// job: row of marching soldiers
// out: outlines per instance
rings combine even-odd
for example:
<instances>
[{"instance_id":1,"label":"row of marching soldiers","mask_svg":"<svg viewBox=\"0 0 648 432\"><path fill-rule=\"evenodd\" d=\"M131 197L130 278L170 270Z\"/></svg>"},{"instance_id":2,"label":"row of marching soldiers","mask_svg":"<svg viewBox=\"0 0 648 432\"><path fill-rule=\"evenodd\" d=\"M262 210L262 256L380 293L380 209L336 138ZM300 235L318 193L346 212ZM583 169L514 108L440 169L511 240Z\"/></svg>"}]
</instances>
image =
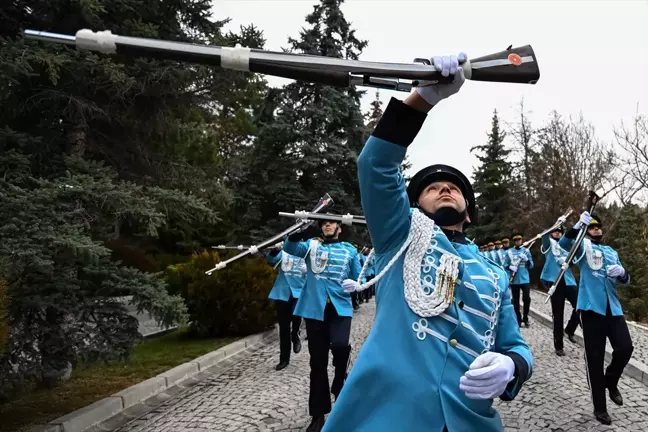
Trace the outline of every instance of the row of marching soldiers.
<instances>
[{"instance_id":1,"label":"row of marching soldiers","mask_svg":"<svg viewBox=\"0 0 648 432\"><path fill-rule=\"evenodd\" d=\"M564 334L573 343L577 342L574 335L579 325L583 328L587 372L596 418L604 424L611 424L605 401L605 390L607 389L611 400L617 405L623 405L623 399L617 385L625 367L628 363L634 350L629 332L617 294L615 283L628 284L631 276L621 265L618 254L614 249L601 243L603 232L602 218L584 211L578 223L566 233L562 224L557 224L556 228L542 236L541 252L546 258L540 277L541 283L549 290L555 283L580 229L586 229L586 236L570 264L578 266L580 273L579 285L570 268L566 267L563 277L559 280L551 297L554 348L557 356L565 356L563 341ZM508 237L478 246L482 256L497 263L505 269L509 275L513 304L519 326L529 326L530 294L531 281L529 271L534 265L530 250L523 246L524 236L519 232L512 235L513 247ZM610 339L613 350L612 361L603 373L606 338ZM572 305L572 314L564 328L564 309L566 299ZM523 312L520 314L519 293L523 293Z\"/></svg>"},{"instance_id":2,"label":"row of marching soldiers","mask_svg":"<svg viewBox=\"0 0 648 432\"><path fill-rule=\"evenodd\" d=\"M295 352L301 347L298 337L299 319L305 320L310 358L309 431L467 431L503 431L502 419L493 405L495 397L505 402L515 399L534 372L533 354L521 332L520 323L528 322L528 316L516 312L510 297L517 296L515 285L525 285L522 275L532 264L531 258L505 266L483 256L463 232L470 224L478 224L476 197L469 179L454 167L438 164L419 170L406 185L400 168L410 147L432 108L459 91L465 80L460 63L466 61L466 55L434 57L433 66L444 76L454 75L453 82L422 83L403 101L392 98L357 160L360 195L366 224L371 238L374 276L369 282L363 275L361 261L356 247L339 239L341 224L335 220L320 221L318 236L299 231L287 237L280 250L267 255L270 263L281 263L281 272L301 279L301 285L289 281L280 288L281 273L270 297L277 301L280 320L281 370L288 362L291 343ZM587 237L579 246L580 283L576 307L583 327L587 365L596 418L603 423L611 423L606 407L605 389L616 404L622 403L617 383L633 349L618 299L616 283L628 283L629 277L612 248L601 243L602 225L585 212L573 228L548 243L563 258L581 229L587 229ZM353 311L352 293L363 291L376 283L376 313L373 325L347 378L351 349L349 341ZM615 350L610 366L603 372L606 336ZM329 351L333 354L334 377L330 386L327 370ZM428 142L430 155L440 147ZM336 400L332 407L331 392Z\"/></svg>"}]
</instances>

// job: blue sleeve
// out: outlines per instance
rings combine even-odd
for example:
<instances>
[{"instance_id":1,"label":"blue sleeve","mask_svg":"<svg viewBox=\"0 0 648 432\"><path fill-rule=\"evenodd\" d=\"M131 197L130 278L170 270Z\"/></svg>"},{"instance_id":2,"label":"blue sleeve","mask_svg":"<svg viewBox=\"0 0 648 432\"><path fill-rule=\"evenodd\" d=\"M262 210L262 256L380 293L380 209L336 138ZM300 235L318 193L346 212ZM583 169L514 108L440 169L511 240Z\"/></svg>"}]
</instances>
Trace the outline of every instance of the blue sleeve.
<instances>
[{"instance_id":1,"label":"blue sleeve","mask_svg":"<svg viewBox=\"0 0 648 432\"><path fill-rule=\"evenodd\" d=\"M505 401L509 401L514 399L520 391L522 384L532 376L533 366L533 357L530 349L521 335L510 296L510 290L507 285L507 288L501 291L502 299L499 314L497 333L494 346L493 351L503 354L511 358L515 365L515 371L514 378L509 384L507 388L500 398Z\"/></svg>"},{"instance_id":2,"label":"blue sleeve","mask_svg":"<svg viewBox=\"0 0 648 432\"><path fill-rule=\"evenodd\" d=\"M358 174L362 205L372 243L377 254L382 254L401 244L407 237L410 225L410 207L404 179L400 172L400 167L407 151L407 146L414 140L427 115L418 111L399 100L392 98L372 135L367 141L358 159Z\"/></svg>"},{"instance_id":3,"label":"blue sleeve","mask_svg":"<svg viewBox=\"0 0 648 432\"><path fill-rule=\"evenodd\" d=\"M360 262L359 254L355 253L350 263L350 269L349 278L353 280L358 280L362 267L361 263Z\"/></svg>"},{"instance_id":4,"label":"blue sleeve","mask_svg":"<svg viewBox=\"0 0 648 432\"><path fill-rule=\"evenodd\" d=\"M272 266L276 265L281 259L282 257L283 252L281 250L278 254L274 255L274 256L269 253L266 256L266 260L269 265Z\"/></svg>"},{"instance_id":5,"label":"blue sleeve","mask_svg":"<svg viewBox=\"0 0 648 432\"><path fill-rule=\"evenodd\" d=\"M307 253L309 249L310 242L308 241L304 242L300 241L291 241L287 238L284 243L283 250L288 254L302 258L305 258Z\"/></svg>"},{"instance_id":6,"label":"blue sleeve","mask_svg":"<svg viewBox=\"0 0 648 432\"><path fill-rule=\"evenodd\" d=\"M578 234L579 230L574 230L573 228L563 235L559 241L560 246L567 251L570 251L573 245ZM583 252L582 242L578 247L574 256L575 258L580 256ZM584 262L582 260L577 264L579 265Z\"/></svg>"},{"instance_id":7,"label":"blue sleeve","mask_svg":"<svg viewBox=\"0 0 648 432\"><path fill-rule=\"evenodd\" d=\"M526 251L527 256L529 260L528 259L528 264L527 264L529 269L533 269L534 268L534 264L531 252L528 248Z\"/></svg>"},{"instance_id":8,"label":"blue sleeve","mask_svg":"<svg viewBox=\"0 0 648 432\"><path fill-rule=\"evenodd\" d=\"M546 250L550 249L551 245L550 240L549 238L550 234L546 234L541 237L542 244L541 242L542 247L542 251L546 251Z\"/></svg>"}]
</instances>

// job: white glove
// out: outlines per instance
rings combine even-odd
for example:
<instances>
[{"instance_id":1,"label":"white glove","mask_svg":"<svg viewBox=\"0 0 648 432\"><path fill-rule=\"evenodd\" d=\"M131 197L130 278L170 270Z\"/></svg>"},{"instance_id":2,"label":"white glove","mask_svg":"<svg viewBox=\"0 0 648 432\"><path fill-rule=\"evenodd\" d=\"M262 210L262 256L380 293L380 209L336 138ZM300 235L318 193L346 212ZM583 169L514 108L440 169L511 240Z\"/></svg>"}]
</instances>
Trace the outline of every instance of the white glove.
<instances>
[{"instance_id":1,"label":"white glove","mask_svg":"<svg viewBox=\"0 0 648 432\"><path fill-rule=\"evenodd\" d=\"M523 262L527 262L529 259L527 255L525 254L527 253L523 253L521 254L520 255L520 260Z\"/></svg>"},{"instance_id":2,"label":"white glove","mask_svg":"<svg viewBox=\"0 0 648 432\"><path fill-rule=\"evenodd\" d=\"M460 379L460 389L465 392L466 396L471 399L492 399L499 396L504 393L508 384L514 378L515 366L513 361L510 357L494 352L487 352L477 357L472 363L469 370Z\"/></svg>"},{"instance_id":3,"label":"white glove","mask_svg":"<svg viewBox=\"0 0 648 432\"><path fill-rule=\"evenodd\" d=\"M342 282L343 289L344 288L345 293L351 293L355 291L359 290L360 287L357 281L351 279L347 279Z\"/></svg>"},{"instance_id":4,"label":"white glove","mask_svg":"<svg viewBox=\"0 0 648 432\"><path fill-rule=\"evenodd\" d=\"M615 264L607 267L607 276L613 278L620 278L624 277L625 273L625 269L620 265Z\"/></svg>"},{"instance_id":5,"label":"white glove","mask_svg":"<svg viewBox=\"0 0 648 432\"><path fill-rule=\"evenodd\" d=\"M556 261L558 264L558 265L562 266L566 261L566 259L562 257L560 257L556 259Z\"/></svg>"},{"instance_id":6,"label":"white glove","mask_svg":"<svg viewBox=\"0 0 648 432\"><path fill-rule=\"evenodd\" d=\"M437 105L441 100L445 99L458 92L465 81L463 69L459 66L467 61L467 54L461 53L457 56L451 56L435 57L431 59L433 65L442 76L447 77L451 74L455 76L453 83L442 84L438 84L434 81L425 81L420 83L416 88L416 92L431 105Z\"/></svg>"},{"instance_id":7,"label":"white glove","mask_svg":"<svg viewBox=\"0 0 648 432\"><path fill-rule=\"evenodd\" d=\"M509 269L513 272L517 272L518 268L518 267L514 265L510 265L512 266L509 266Z\"/></svg>"},{"instance_id":8,"label":"white glove","mask_svg":"<svg viewBox=\"0 0 648 432\"><path fill-rule=\"evenodd\" d=\"M584 211L581 215L579 221L575 224L573 228L578 230L589 225L592 219L592 218L588 211Z\"/></svg>"}]
</instances>

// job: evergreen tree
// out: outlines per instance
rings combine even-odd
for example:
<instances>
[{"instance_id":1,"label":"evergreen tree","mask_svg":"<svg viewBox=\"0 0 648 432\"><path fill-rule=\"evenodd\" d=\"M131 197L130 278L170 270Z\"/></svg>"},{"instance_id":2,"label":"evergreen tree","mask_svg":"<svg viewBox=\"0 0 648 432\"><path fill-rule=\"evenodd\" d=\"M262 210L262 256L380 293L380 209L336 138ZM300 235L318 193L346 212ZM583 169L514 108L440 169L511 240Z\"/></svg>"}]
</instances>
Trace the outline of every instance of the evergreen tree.
<instances>
[{"instance_id":1,"label":"evergreen tree","mask_svg":"<svg viewBox=\"0 0 648 432\"><path fill-rule=\"evenodd\" d=\"M629 273L631 277L630 283L619 290L620 298L623 304L625 311L632 319L642 321L648 317L648 270L645 265L648 258L648 210L635 205L631 204L620 209L618 218L611 227L611 232L605 233L605 237L611 240L610 244L619 254L620 259L624 267Z\"/></svg>"},{"instance_id":2,"label":"evergreen tree","mask_svg":"<svg viewBox=\"0 0 648 432\"><path fill-rule=\"evenodd\" d=\"M370 105L371 107L368 113L365 115L367 132L365 140L368 139L371 134L376 127L381 118L383 114L383 110L382 107L383 103L380 99L380 93L378 89L375 94L375 98ZM408 176L411 165L408 158L407 154L400 168L402 174L403 174L406 181L409 181L410 177Z\"/></svg>"},{"instance_id":3,"label":"evergreen tree","mask_svg":"<svg viewBox=\"0 0 648 432\"><path fill-rule=\"evenodd\" d=\"M238 189L243 191L237 204L242 223L236 235L240 239L248 238L257 240L275 233L288 224L286 220L277 218L278 211L310 209L322 194L329 192L336 203L334 213L361 213L356 163L357 157L363 147L366 129L360 106L361 92L354 88L338 88L299 81L286 85L280 94L273 94L270 108L265 110L265 117L247 163L247 177ZM306 18L308 27L301 31L299 39L289 38L290 52L340 58L357 59L367 42L359 40L340 9L341 0L322 0Z\"/></svg>"},{"instance_id":4,"label":"evergreen tree","mask_svg":"<svg viewBox=\"0 0 648 432\"><path fill-rule=\"evenodd\" d=\"M236 163L256 131L253 120L262 103L265 83L260 77L190 64L119 55L110 56L24 39L21 35L26 27L73 35L80 28L109 29L115 34L200 43L263 45L261 33L253 27L243 28L239 34L224 35L220 30L226 21L210 21L211 2L206 0L153 2L102 2L94 0L81 2L30 0L4 5L0 20L0 186L0 268L11 300L9 308L10 339L0 364L0 388L5 391L26 380L54 380L67 373L74 362L125 357L139 337L138 326L118 297L131 296L139 309L148 311L164 325L183 322L187 312L180 296L168 296L165 285L155 276L121 264L107 245L121 241L149 251L188 253L218 231L218 215L226 210L234 196L229 189L238 170Z\"/></svg>"},{"instance_id":5,"label":"evergreen tree","mask_svg":"<svg viewBox=\"0 0 648 432\"><path fill-rule=\"evenodd\" d=\"M477 157L481 164L474 172L474 181L473 185L476 197L479 218L478 225L469 232L470 237L476 238L478 242L488 239L510 235L510 230L515 228L509 219L512 206L510 198L511 189L515 187L511 180L511 166L507 159L510 151L505 148L504 141L506 133L500 129L498 115L495 109L492 119L491 130L488 134L488 140L487 144L474 147L470 151L479 151Z\"/></svg>"}]
</instances>

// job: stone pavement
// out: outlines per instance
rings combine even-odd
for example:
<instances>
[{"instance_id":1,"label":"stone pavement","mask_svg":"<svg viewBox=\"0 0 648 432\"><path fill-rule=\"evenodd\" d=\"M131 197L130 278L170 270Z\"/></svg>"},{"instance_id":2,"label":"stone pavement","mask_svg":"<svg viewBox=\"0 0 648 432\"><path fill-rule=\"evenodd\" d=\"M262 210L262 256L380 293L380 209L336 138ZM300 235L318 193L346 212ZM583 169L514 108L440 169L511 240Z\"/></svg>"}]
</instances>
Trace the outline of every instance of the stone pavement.
<instances>
[{"instance_id":1,"label":"stone pavement","mask_svg":"<svg viewBox=\"0 0 648 432\"><path fill-rule=\"evenodd\" d=\"M273 369L278 360L278 346L276 342L259 349L221 372L213 375L160 403L149 412L114 430L121 432L166 432L249 431L304 431L309 421L307 410L309 359L306 341L301 353L294 355L288 368L278 372ZM503 416L507 431L606 431L611 430L648 431L648 388L625 375L619 385L625 401L624 407L618 407L610 402L608 408L614 422L612 426L603 426L594 419L584 371L583 350L579 347L566 342L567 356L560 358L553 354L550 330L532 319L531 327L522 329L523 334L534 352L535 360L534 374L515 401L495 403ZM370 329L375 311L373 302L363 305L354 318L351 338L355 355Z\"/></svg>"},{"instance_id":2,"label":"stone pavement","mask_svg":"<svg viewBox=\"0 0 648 432\"><path fill-rule=\"evenodd\" d=\"M648 366L648 329L635 325L629 324L628 327L633 343L634 349L632 358ZM552 316L551 305L551 301L545 304L546 294L532 289L531 292L531 307L551 317ZM564 318L565 326L572 312L572 308L570 303L565 301ZM580 326L576 333L583 335ZM608 339L607 343L607 347L611 349L611 346Z\"/></svg>"}]
</instances>

